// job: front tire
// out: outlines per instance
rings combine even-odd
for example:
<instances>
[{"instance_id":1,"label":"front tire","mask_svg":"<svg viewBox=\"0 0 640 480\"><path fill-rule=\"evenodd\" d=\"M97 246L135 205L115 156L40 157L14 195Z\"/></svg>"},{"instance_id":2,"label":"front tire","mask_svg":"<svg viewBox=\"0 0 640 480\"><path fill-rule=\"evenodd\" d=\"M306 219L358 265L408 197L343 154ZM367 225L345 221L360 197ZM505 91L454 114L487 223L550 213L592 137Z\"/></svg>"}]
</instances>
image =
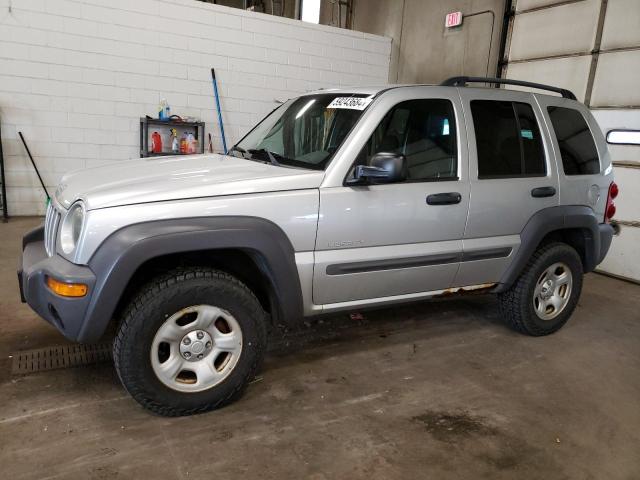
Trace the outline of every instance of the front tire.
<instances>
[{"instance_id":1,"label":"front tire","mask_svg":"<svg viewBox=\"0 0 640 480\"><path fill-rule=\"evenodd\" d=\"M567 322L576 307L581 292L583 280L583 269L581 260L576 250L564 243L551 243L540 248L535 252L515 284L507 291L498 295L502 317L509 326L521 333L533 336L548 335L557 331Z\"/></svg>"},{"instance_id":2,"label":"front tire","mask_svg":"<svg viewBox=\"0 0 640 480\"><path fill-rule=\"evenodd\" d=\"M261 364L266 346L266 316L258 300L244 284L226 273L209 268L184 268L172 271L151 281L131 301L122 318L114 342L113 353L116 370L126 390L144 407L162 416L174 416L195 414L222 407L238 398Z\"/></svg>"}]
</instances>

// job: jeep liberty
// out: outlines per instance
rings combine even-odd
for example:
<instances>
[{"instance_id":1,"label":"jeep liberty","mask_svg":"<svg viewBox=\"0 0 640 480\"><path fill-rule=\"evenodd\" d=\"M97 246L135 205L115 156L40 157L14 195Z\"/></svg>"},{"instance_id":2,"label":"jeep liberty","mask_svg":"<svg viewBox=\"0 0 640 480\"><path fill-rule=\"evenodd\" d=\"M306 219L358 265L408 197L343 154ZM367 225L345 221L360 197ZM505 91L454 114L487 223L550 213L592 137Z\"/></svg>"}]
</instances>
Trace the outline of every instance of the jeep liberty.
<instances>
[{"instance_id":1,"label":"jeep liberty","mask_svg":"<svg viewBox=\"0 0 640 480\"><path fill-rule=\"evenodd\" d=\"M63 179L49 205L44 225L24 235L19 281L22 297L39 315L74 342L97 342L114 321L113 356L118 375L127 391L143 406L161 415L186 415L218 408L236 399L254 376L265 354L268 323L294 325L307 316L411 302L461 290L496 293L505 322L520 333L537 336L552 334L565 324L578 304L584 273L594 270L608 252L614 230L610 222L617 192L605 139L591 113L569 91L543 85L499 79L456 77L436 86L413 85L319 90L289 100L272 111L225 155L214 154L139 160L69 173ZM556 93L546 94L500 88L467 87L477 82L518 85Z\"/></svg>"}]
</instances>

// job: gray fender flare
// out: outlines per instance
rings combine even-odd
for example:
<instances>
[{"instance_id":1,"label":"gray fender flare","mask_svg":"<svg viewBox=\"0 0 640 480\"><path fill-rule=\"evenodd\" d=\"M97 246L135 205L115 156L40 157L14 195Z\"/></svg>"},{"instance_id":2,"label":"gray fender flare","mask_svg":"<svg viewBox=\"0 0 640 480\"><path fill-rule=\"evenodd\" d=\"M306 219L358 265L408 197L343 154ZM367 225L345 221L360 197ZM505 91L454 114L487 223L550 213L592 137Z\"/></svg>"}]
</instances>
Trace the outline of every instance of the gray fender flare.
<instances>
[{"instance_id":1,"label":"gray fender flare","mask_svg":"<svg viewBox=\"0 0 640 480\"><path fill-rule=\"evenodd\" d=\"M96 341L101 337L110 321L130 279L141 265L150 260L163 255L194 251L232 248L242 250L249 254L265 277L271 283L270 288L275 297L279 319L287 323L292 323L303 317L303 305L301 288L295 260L295 252L286 234L275 223L256 217L201 217L153 221L130 225L115 232L106 239L92 256L88 264L97 277L94 291L78 339L82 342Z\"/></svg>"},{"instance_id":2,"label":"gray fender flare","mask_svg":"<svg viewBox=\"0 0 640 480\"><path fill-rule=\"evenodd\" d=\"M590 207L582 206L558 206L544 209L539 211L531 217L520 234L521 244L514 259L501 278L498 285L493 291L500 292L509 289L517 279L540 243L546 235L554 231L566 229L581 229L584 233L584 273L592 271L601 260L601 239L599 231L599 222L594 212Z\"/></svg>"}]
</instances>

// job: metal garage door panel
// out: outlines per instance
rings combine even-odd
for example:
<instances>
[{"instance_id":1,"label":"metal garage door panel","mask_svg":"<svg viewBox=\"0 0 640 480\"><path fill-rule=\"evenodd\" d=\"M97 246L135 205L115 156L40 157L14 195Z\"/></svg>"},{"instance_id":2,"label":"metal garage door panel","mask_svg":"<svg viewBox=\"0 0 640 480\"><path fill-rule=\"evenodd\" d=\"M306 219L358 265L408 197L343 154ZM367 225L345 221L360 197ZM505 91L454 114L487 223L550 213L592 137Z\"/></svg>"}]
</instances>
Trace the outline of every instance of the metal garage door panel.
<instances>
[{"instance_id":1,"label":"metal garage door panel","mask_svg":"<svg viewBox=\"0 0 640 480\"><path fill-rule=\"evenodd\" d=\"M613 145L609 144L608 148L614 165L614 178L620 189L620 196L615 200L616 208L615 219L627 222L640 222L640 167L640 146L628 145ZM594 115L604 134L612 129L629 129L640 130L640 114L633 110L595 110ZM616 165L616 161L628 166ZM636 162L636 167L630 162ZM640 265L640 259L636 261Z\"/></svg>"},{"instance_id":2,"label":"metal garage door panel","mask_svg":"<svg viewBox=\"0 0 640 480\"><path fill-rule=\"evenodd\" d=\"M609 144L608 149L611 155L612 160L616 161L635 162L640 165L640 146L620 145L613 145ZM640 131L640 125L632 128L625 126L616 126L615 129L631 129ZM637 216L640 221L640 197L635 207L638 212ZM635 188L639 195L640 193L640 181ZM636 116L640 117L640 113L636 111L629 110L637 115Z\"/></svg>"},{"instance_id":3,"label":"metal garage door panel","mask_svg":"<svg viewBox=\"0 0 640 480\"><path fill-rule=\"evenodd\" d=\"M603 50L636 46L640 45L640 7L638 0L618 0L608 2L603 32L601 47Z\"/></svg>"},{"instance_id":4,"label":"metal garage door panel","mask_svg":"<svg viewBox=\"0 0 640 480\"><path fill-rule=\"evenodd\" d=\"M640 228L622 226L622 230L620 235L614 238L609 252L603 263L597 269L633 280L640 281L640 262L637 261L640 257Z\"/></svg>"},{"instance_id":5,"label":"metal garage door panel","mask_svg":"<svg viewBox=\"0 0 640 480\"><path fill-rule=\"evenodd\" d=\"M583 102L586 89L587 79L591 60L591 56L579 56L566 58L525 62L508 65L507 78L523 80L553 85L568 89L574 92L579 100Z\"/></svg>"},{"instance_id":6,"label":"metal garage door panel","mask_svg":"<svg viewBox=\"0 0 640 480\"><path fill-rule=\"evenodd\" d=\"M620 196L616 201L616 211L615 218L627 222L640 222L640 191L640 169L636 168L620 167L614 167L614 178L620 189ZM640 149L640 147L626 147L629 148L636 148Z\"/></svg>"},{"instance_id":7,"label":"metal garage door panel","mask_svg":"<svg viewBox=\"0 0 640 480\"><path fill-rule=\"evenodd\" d=\"M515 17L509 57L509 61L531 58L537 58L558 55L590 52L593 48L597 26L597 22L600 8L600 0L588 0L583 2L574 3L522 14Z\"/></svg>"},{"instance_id":8,"label":"metal garage door panel","mask_svg":"<svg viewBox=\"0 0 640 480\"><path fill-rule=\"evenodd\" d=\"M640 130L640 111L633 109L620 110L616 109L603 109L601 110L593 110L592 112L603 132L605 136L609 130L615 129L630 130ZM612 161L631 161L640 163L640 146L618 145L609 144L608 149L611 155ZM640 182L636 188L640 195ZM636 205L640 206L640 198ZM637 220L640 220L640 214L638 214Z\"/></svg>"},{"instance_id":9,"label":"metal garage door panel","mask_svg":"<svg viewBox=\"0 0 640 480\"><path fill-rule=\"evenodd\" d=\"M631 106L640 107L640 63L640 50L625 51L600 54L595 77L591 103L592 108L616 106L625 107Z\"/></svg>"},{"instance_id":10,"label":"metal garage door panel","mask_svg":"<svg viewBox=\"0 0 640 480\"><path fill-rule=\"evenodd\" d=\"M621 166L614 166L614 176L621 192L616 201L617 212L614 218L622 223L622 228L620 236L614 238L612 247L604 262L599 268L600 270L640 281L640 226L636 226L640 220L640 168L634 167L633 161L640 165L640 146L618 145L608 145L613 162L623 162ZM640 130L640 116L637 110L619 110L607 109L593 111L595 118L605 134L612 129L631 129Z\"/></svg>"}]
</instances>

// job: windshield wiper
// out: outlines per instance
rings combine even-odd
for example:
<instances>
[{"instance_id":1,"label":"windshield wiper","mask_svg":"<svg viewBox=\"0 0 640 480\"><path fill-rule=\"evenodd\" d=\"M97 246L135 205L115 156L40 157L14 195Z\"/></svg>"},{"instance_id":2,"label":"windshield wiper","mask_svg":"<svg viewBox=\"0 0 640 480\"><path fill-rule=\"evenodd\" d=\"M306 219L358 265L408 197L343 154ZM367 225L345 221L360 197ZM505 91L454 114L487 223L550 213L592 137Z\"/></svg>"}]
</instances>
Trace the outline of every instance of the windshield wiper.
<instances>
[{"instance_id":1,"label":"windshield wiper","mask_svg":"<svg viewBox=\"0 0 640 480\"><path fill-rule=\"evenodd\" d=\"M236 145L235 145L229 150L228 150L227 154L231 154L233 152L239 152L244 159L244 154L247 152L243 148Z\"/></svg>"},{"instance_id":2,"label":"windshield wiper","mask_svg":"<svg viewBox=\"0 0 640 480\"><path fill-rule=\"evenodd\" d=\"M254 159L253 158L252 154L266 154L269 160L272 164L276 166L280 166L280 164L275 157L275 154L268 150L263 148L259 149L249 149L248 151L236 145L230 149L227 153L237 152L241 154L242 158ZM248 153L249 157L244 156Z\"/></svg>"},{"instance_id":3,"label":"windshield wiper","mask_svg":"<svg viewBox=\"0 0 640 480\"><path fill-rule=\"evenodd\" d=\"M259 149L250 149L247 151L251 154L266 154L268 158L272 165L276 166L280 166L280 164L277 160L274 153L265 148L261 148Z\"/></svg>"}]
</instances>

